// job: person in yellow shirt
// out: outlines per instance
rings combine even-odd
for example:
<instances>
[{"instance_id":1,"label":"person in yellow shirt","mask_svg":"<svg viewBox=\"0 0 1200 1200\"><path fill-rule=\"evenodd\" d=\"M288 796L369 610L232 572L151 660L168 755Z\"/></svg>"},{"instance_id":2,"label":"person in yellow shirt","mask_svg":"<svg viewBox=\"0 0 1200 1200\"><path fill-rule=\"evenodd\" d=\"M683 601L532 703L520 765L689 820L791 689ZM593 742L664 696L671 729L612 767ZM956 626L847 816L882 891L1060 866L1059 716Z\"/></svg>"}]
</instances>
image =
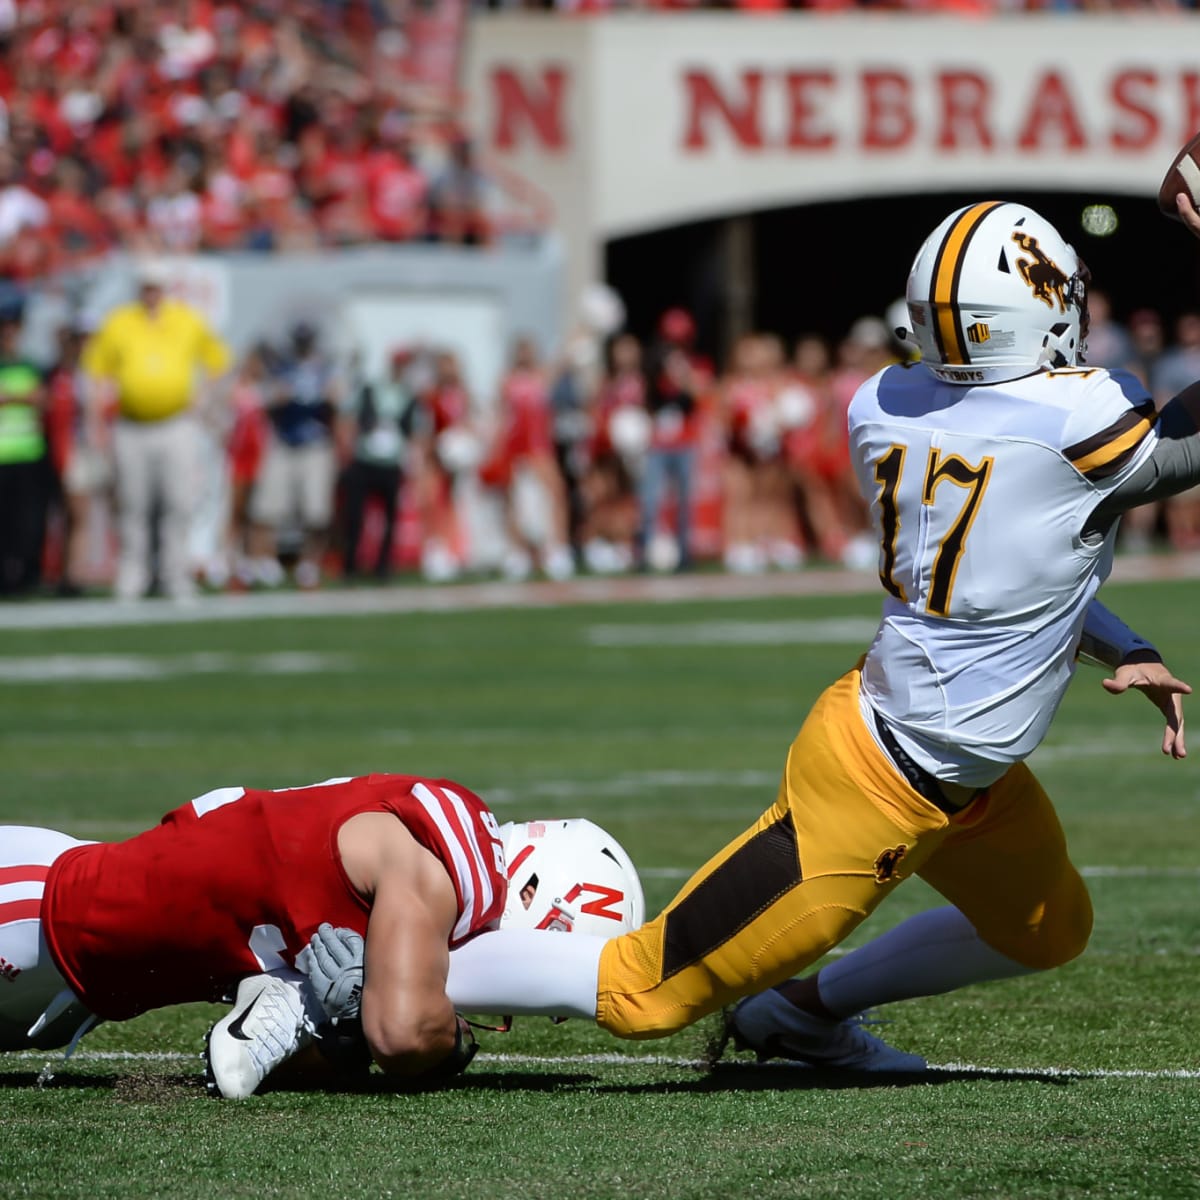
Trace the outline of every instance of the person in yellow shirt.
<instances>
[{"instance_id":1,"label":"person in yellow shirt","mask_svg":"<svg viewBox=\"0 0 1200 1200\"><path fill-rule=\"evenodd\" d=\"M119 599L137 599L145 594L152 580L150 523L157 504L161 516L159 530L160 582L169 597L186 600L194 591L187 560L187 535L193 500L200 429L197 414L200 373L214 379L229 369L230 350L194 308L166 294L168 272L162 263L147 263L139 267L137 299L110 312L85 346L82 363L85 373L98 383L97 401L114 400L117 416L113 437L117 487L119 551L115 591Z\"/></svg>"}]
</instances>

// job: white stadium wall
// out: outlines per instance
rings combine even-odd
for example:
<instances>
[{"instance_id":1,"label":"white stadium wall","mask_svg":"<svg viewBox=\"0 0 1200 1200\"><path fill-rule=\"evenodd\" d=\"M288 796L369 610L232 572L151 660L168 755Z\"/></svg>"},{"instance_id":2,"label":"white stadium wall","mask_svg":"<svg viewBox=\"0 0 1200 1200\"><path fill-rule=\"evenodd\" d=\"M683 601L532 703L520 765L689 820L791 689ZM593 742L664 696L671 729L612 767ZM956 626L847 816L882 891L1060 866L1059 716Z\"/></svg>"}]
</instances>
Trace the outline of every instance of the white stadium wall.
<instances>
[{"instance_id":1,"label":"white stadium wall","mask_svg":"<svg viewBox=\"0 0 1200 1200\"><path fill-rule=\"evenodd\" d=\"M1092 190L1150 197L1177 149L1200 125L1200 21L1188 15L1138 12L1123 16L1036 14L972 18L883 14L617 14L594 17L480 14L472 19L465 80L473 129L487 153L547 194L568 244L572 288L598 276L601 248L611 238L704 218L841 198L980 189Z\"/></svg>"},{"instance_id":2,"label":"white stadium wall","mask_svg":"<svg viewBox=\"0 0 1200 1200\"><path fill-rule=\"evenodd\" d=\"M452 246L369 246L351 250L283 255L201 255L162 259L171 276L171 291L199 308L240 355L259 339L279 343L298 320L314 323L327 346L345 359L355 354L368 375L381 371L395 348L423 344L456 351L471 390L485 406L493 403L514 337L531 336L545 356L556 352L566 331L560 299L564 271L561 238L553 235L517 245L500 245L485 252ZM134 260L116 255L101 265L64 278L63 284L91 325L134 293ZM54 331L63 318L63 287L37 290L29 300L26 351L37 361L51 362L55 349Z\"/></svg>"}]
</instances>

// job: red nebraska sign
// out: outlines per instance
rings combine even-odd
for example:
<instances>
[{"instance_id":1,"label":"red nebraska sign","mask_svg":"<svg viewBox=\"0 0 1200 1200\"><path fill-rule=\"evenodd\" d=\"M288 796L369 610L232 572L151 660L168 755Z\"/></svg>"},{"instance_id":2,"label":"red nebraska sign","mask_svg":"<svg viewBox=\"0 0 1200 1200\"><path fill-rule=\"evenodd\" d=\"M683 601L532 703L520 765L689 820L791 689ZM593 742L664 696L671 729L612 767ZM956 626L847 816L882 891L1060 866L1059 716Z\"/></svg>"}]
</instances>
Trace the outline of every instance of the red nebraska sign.
<instances>
[{"instance_id":1,"label":"red nebraska sign","mask_svg":"<svg viewBox=\"0 0 1200 1200\"><path fill-rule=\"evenodd\" d=\"M683 116L673 149L701 155L718 145L732 145L747 152L823 152L849 148L869 153L905 151L917 142L942 154L965 152L1143 152L1161 139L1178 144L1200 127L1200 69L1160 70L1131 66L1112 71L1104 81L1102 109L1089 102L1071 73L1052 68L1029 75L1014 106L1011 97L1001 100L992 75L966 65L928 71L906 68L745 68L733 75L705 67L683 67L669 82ZM529 148L558 154L571 148L571 125L568 114L573 82L567 63L531 66L495 65L490 73L490 146L501 151ZM843 110L857 114L849 129L836 118Z\"/></svg>"}]
</instances>

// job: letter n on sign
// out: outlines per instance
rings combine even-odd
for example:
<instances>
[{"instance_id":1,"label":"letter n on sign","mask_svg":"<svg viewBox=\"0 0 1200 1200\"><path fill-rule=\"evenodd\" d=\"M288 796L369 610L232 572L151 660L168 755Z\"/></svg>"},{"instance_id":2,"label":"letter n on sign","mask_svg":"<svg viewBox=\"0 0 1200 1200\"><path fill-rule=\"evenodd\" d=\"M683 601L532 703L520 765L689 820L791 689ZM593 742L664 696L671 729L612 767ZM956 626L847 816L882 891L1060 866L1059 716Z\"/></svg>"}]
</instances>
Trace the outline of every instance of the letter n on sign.
<instances>
[{"instance_id":1,"label":"letter n on sign","mask_svg":"<svg viewBox=\"0 0 1200 1200\"><path fill-rule=\"evenodd\" d=\"M546 66L535 72L522 71L514 67L497 67L491 72L492 109L495 115L491 139L491 148L499 150L515 150L525 130L546 151L561 152L568 146L564 107L568 74L563 66Z\"/></svg>"}]
</instances>

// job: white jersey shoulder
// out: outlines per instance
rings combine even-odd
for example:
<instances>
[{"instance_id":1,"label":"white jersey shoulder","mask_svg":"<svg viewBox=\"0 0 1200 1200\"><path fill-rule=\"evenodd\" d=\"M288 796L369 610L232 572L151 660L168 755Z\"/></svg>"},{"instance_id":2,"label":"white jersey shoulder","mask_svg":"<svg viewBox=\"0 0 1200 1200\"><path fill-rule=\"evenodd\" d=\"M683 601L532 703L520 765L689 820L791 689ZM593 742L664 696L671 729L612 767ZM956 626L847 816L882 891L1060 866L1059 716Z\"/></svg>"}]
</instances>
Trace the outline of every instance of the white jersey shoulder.
<instances>
[{"instance_id":1,"label":"white jersey shoulder","mask_svg":"<svg viewBox=\"0 0 1200 1200\"><path fill-rule=\"evenodd\" d=\"M849 425L853 461L863 495L870 502L880 547L880 579L888 593L883 622L864 669L864 696L889 722L917 760L943 778L976 784L990 782L1009 764L1026 756L1040 741L1069 681L1086 608L1110 570L1115 527L1103 538L1084 539L1083 528L1104 493L1139 467L1156 443L1153 405L1133 375L1096 369L1052 370L1002 384L966 387L944 384L921 365L887 368L862 386L850 406Z\"/></svg>"}]
</instances>

